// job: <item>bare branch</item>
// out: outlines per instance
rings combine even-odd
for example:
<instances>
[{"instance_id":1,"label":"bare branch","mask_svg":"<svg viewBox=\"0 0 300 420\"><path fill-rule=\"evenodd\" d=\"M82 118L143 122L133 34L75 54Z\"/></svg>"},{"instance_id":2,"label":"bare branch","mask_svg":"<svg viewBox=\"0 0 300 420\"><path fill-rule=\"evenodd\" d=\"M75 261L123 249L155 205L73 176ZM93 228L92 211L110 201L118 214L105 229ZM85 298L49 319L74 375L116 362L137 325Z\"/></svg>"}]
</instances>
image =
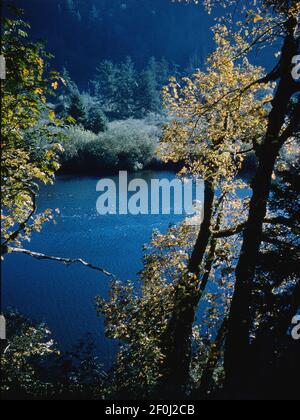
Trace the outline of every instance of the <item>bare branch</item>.
<instances>
[{"instance_id":1,"label":"bare branch","mask_svg":"<svg viewBox=\"0 0 300 420\"><path fill-rule=\"evenodd\" d=\"M14 253L23 254L29 256L38 260L48 260L58 262L67 265L67 266L75 264L80 264L84 266L93 270L101 272L103 274L108 277L116 279L116 276L102 268L94 265L81 259L76 259L57 257L51 256L44 254L36 252L31 251L26 249L10 247L7 247L7 253Z\"/></svg>"}]
</instances>

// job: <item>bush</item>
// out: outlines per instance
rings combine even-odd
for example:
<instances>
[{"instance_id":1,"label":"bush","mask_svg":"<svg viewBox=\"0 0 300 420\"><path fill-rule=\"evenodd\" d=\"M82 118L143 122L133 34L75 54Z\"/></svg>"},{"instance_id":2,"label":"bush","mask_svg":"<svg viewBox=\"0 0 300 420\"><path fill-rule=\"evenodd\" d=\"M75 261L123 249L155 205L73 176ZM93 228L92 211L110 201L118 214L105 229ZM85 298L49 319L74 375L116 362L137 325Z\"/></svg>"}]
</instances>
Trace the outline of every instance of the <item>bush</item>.
<instances>
[{"instance_id":1,"label":"bush","mask_svg":"<svg viewBox=\"0 0 300 420\"><path fill-rule=\"evenodd\" d=\"M79 127L74 127L67 130L67 136L69 139L64 146L65 150L63 158L63 170L70 172L96 173L109 172L115 172L119 170L126 170L133 171L140 170L147 166L154 159L160 133L160 128L151 124L145 120L136 120L131 119L124 121L119 121L108 124L108 128L106 132L96 135Z\"/></svg>"},{"instance_id":2,"label":"bush","mask_svg":"<svg viewBox=\"0 0 300 420\"><path fill-rule=\"evenodd\" d=\"M97 135L96 135L90 131L86 130L82 127L78 126L68 127L65 131L66 139L63 144L64 150L63 159L65 162L69 161L73 159L78 159L83 151L86 147L88 143L97 141Z\"/></svg>"}]
</instances>

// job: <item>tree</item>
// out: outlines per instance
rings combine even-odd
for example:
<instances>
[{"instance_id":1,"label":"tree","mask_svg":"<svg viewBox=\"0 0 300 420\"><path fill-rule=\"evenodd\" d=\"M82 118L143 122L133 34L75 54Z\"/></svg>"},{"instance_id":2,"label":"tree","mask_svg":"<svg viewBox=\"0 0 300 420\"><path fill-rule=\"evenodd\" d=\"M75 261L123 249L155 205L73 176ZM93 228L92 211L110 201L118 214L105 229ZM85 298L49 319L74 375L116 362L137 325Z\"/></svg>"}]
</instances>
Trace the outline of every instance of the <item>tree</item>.
<instances>
[{"instance_id":1,"label":"tree","mask_svg":"<svg viewBox=\"0 0 300 420\"><path fill-rule=\"evenodd\" d=\"M222 209L224 199L234 186L233 181L241 166L245 153L261 141L266 127L266 119L268 103L271 99L268 84L243 90L261 76L262 69L250 65L248 61L236 64L234 60L236 45L228 42L219 30L215 36L217 49L208 59L206 72L197 71L192 78L185 78L180 83L174 78L164 92L165 107L170 111L171 123L166 126L162 142L162 155L165 160L185 161L186 166L182 173L185 177L188 173L204 179L205 188L204 199L204 217L196 243L190 257L186 273L176 287L174 309L166 336L166 368L167 388L174 386L178 388L188 382L190 365L192 329L199 300L205 290L213 262L217 244L212 232L221 230L226 217ZM221 201L215 197L217 188L221 189ZM242 93L236 97L236 91L240 89Z\"/></svg>"},{"instance_id":2,"label":"tree","mask_svg":"<svg viewBox=\"0 0 300 420\"><path fill-rule=\"evenodd\" d=\"M115 97L117 92L118 86L117 82L118 72L117 66L114 65L114 63L108 60L102 61L97 69L95 78L93 82L95 94L99 101L106 111L113 111L115 107Z\"/></svg>"},{"instance_id":3,"label":"tree","mask_svg":"<svg viewBox=\"0 0 300 420\"><path fill-rule=\"evenodd\" d=\"M250 309L252 301L257 262L263 240L263 231L275 165L283 146L292 139L299 129L300 104L295 95L299 91L300 86L292 77L293 58L297 55L300 39L296 37L297 19L300 8L299 1L254 1L251 9L241 2L239 12L243 15L243 9L248 14L238 23L236 31L227 29L227 39L234 39L237 43L235 58L239 60L249 55L254 48L269 46L277 39L283 39L283 43L280 58L274 70L245 87L237 88L240 93L269 82L276 82L276 88L272 105L268 113L266 130L261 142L256 147L259 162L257 171L252 184L253 193L250 204L248 220L243 229L243 244L236 270L236 284L229 317L225 361L227 382L226 386L229 393L234 396L248 396L254 391L257 380L254 367L255 360L252 356L250 338L253 322ZM206 1L210 8L219 2ZM223 26L219 25L219 29L224 32Z\"/></svg>"},{"instance_id":4,"label":"tree","mask_svg":"<svg viewBox=\"0 0 300 420\"><path fill-rule=\"evenodd\" d=\"M0 253L2 257L9 253L14 252L27 255L40 260L48 259L65 264L73 264L78 263L84 266L100 272L109 277L114 277L110 273L81 259L73 259L54 257L21 248L23 242L30 239L32 231L40 231L45 222L54 218L52 210L47 210L41 213L37 213L36 197L39 191L40 184L50 184L54 182L56 172L60 166L60 157L63 150L61 144L65 137L62 133L61 127L64 122L57 118L53 109L46 104L46 95L53 95L64 81L57 72L49 72L47 62L52 56L45 52L43 45L31 43L28 39L28 31L31 27L20 19L5 18L3 25L2 46L1 53L6 58L7 72L7 78L2 82L1 97L2 101L1 118L1 237ZM36 145L42 138L43 143L37 152Z\"/></svg>"},{"instance_id":5,"label":"tree","mask_svg":"<svg viewBox=\"0 0 300 420\"><path fill-rule=\"evenodd\" d=\"M41 379L39 372L44 361L44 363L53 355L59 356L59 352L50 334L45 325L41 324L37 325L27 320L18 313L11 312L6 315L8 336L7 337L6 349L1 350L1 393L2 397L15 398L22 398L32 396L36 398L55 392L53 385L45 379Z\"/></svg>"},{"instance_id":6,"label":"tree","mask_svg":"<svg viewBox=\"0 0 300 420\"><path fill-rule=\"evenodd\" d=\"M169 63L168 62L165 58L163 58L159 61L157 61L156 65L157 81L159 86L161 87L165 86L168 82L169 77L172 75L174 75L173 72L171 72Z\"/></svg>"},{"instance_id":7,"label":"tree","mask_svg":"<svg viewBox=\"0 0 300 420\"><path fill-rule=\"evenodd\" d=\"M280 35L284 39L281 52L281 58L273 72L266 76L263 81L268 80L278 82L268 119L268 125L265 136L259 150L258 156L259 160L258 169L252 184L253 194L251 199L248 219L244 233L243 243L239 261L236 270L236 285L231 308L226 345L227 388L247 393L255 386L256 379L253 375L253 361L251 353L250 336L252 322L250 311L256 264L263 238L263 228L275 165L283 146L294 134L299 126L300 102L295 106L293 113L289 114L291 101L294 96L300 89L300 85L295 82L292 76L292 68L293 58L298 52L299 42L295 37L295 31L297 27L297 16L300 9L300 5L298 1L263 2L262 6L264 15L263 22L269 22L274 25L273 14L269 7L274 7L278 13L275 19L285 23L280 28ZM260 9L256 15L261 16ZM254 20L261 20L257 16ZM247 364L243 363L247 359Z\"/></svg>"},{"instance_id":8,"label":"tree","mask_svg":"<svg viewBox=\"0 0 300 420\"><path fill-rule=\"evenodd\" d=\"M1 143L1 194L2 198L1 217L1 255L7 253L12 245L20 245L21 241L29 238L30 234L33 230L40 230L43 223L52 217L49 211L36 215L36 197L39 187L39 183L52 183L56 171L59 167L59 155L62 149L60 143L61 135L58 127L60 123L56 118L54 112L46 104L46 95L51 94L57 89L60 82L58 74L48 72L48 76L44 75L47 70L46 62L50 57L44 50L42 45L30 43L27 39L29 26L21 20L14 20L6 18L4 22L2 52L6 59L7 69L7 78L2 84ZM33 140L38 137L43 138L46 142L33 162L31 158L34 153Z\"/></svg>"},{"instance_id":9,"label":"tree","mask_svg":"<svg viewBox=\"0 0 300 420\"><path fill-rule=\"evenodd\" d=\"M117 89L115 97L115 104L116 108L115 110L117 118L125 119L134 116L136 108L135 98L137 86L137 76L134 64L131 58L127 57L125 61L120 65L118 73L117 82Z\"/></svg>"},{"instance_id":10,"label":"tree","mask_svg":"<svg viewBox=\"0 0 300 420\"><path fill-rule=\"evenodd\" d=\"M98 134L107 130L108 128L108 121L104 113L99 106L95 105L89 109L88 116L88 120L86 124L85 128L91 131L95 134Z\"/></svg>"},{"instance_id":11,"label":"tree","mask_svg":"<svg viewBox=\"0 0 300 420\"><path fill-rule=\"evenodd\" d=\"M150 112L158 113L161 109L160 87L158 80L158 64L153 56L149 62L147 68L141 73L137 91L137 100L140 114L143 116Z\"/></svg>"},{"instance_id":12,"label":"tree","mask_svg":"<svg viewBox=\"0 0 300 420\"><path fill-rule=\"evenodd\" d=\"M68 115L68 110L70 107L70 103L71 97L74 93L78 93L79 95L79 90L77 85L76 84L71 78L69 73L65 67L62 72L62 79L63 83L61 85L58 92L59 95L57 99L58 99L58 103L56 103L55 108L55 112L59 117L66 118Z\"/></svg>"},{"instance_id":13,"label":"tree","mask_svg":"<svg viewBox=\"0 0 300 420\"><path fill-rule=\"evenodd\" d=\"M71 94L70 99L69 116L72 117L77 124L86 127L87 123L88 116L87 115L87 111L84 103L79 92L75 91Z\"/></svg>"},{"instance_id":14,"label":"tree","mask_svg":"<svg viewBox=\"0 0 300 420\"><path fill-rule=\"evenodd\" d=\"M284 149L276 165L275 175L272 184L268 208L269 214L273 214L275 224L266 226L263 235L263 243L261 247L256 269L257 271L253 287L253 293L251 309L251 317L259 327L255 332L256 338L251 348L254 371L252 376L259 377L255 390L257 395L264 395L268 398L285 399L297 399L296 393L299 371L297 367L297 361L299 350L299 344L286 332L290 330L291 321L299 310L300 295L299 234L299 208L300 204L299 175L300 158L299 151L299 141L295 141Z\"/></svg>"},{"instance_id":15,"label":"tree","mask_svg":"<svg viewBox=\"0 0 300 420\"><path fill-rule=\"evenodd\" d=\"M235 243L241 228L237 228L241 216L246 215L245 204L238 196L238 192L245 184L234 180L248 151L262 140L266 127L269 102L272 98L269 91L269 85L254 87L237 96L236 90L247 86L261 76L262 69L251 65L246 61L234 64L235 48L223 36L216 34L217 49L208 60L206 72L199 71L190 77L179 81L174 78L164 90L164 100L170 121L165 128L160 147L163 160L181 161L186 164L180 176L202 176L205 182L204 220L199 222L200 231L184 223L177 227L171 228L167 235L155 235L152 245L155 250L146 257L141 294L135 297L131 286L113 285L109 303L99 299L100 310L106 317L108 334L126 342L118 358L117 372L122 372L121 378L133 392L137 392L134 385L142 376L142 392L153 393L158 384L158 394L174 398L182 395L183 389L190 380L195 316L200 299L205 299L207 283L215 281L216 272L223 272L220 284L231 284L233 254L238 247ZM220 349L223 345L226 328L227 304L221 309L210 309L215 318L202 320L201 326L210 323L211 328L221 328L215 342L203 340L201 347L202 359L207 360L207 367L203 370L203 388L207 392L213 381L213 374L220 357ZM227 301L228 296L221 286L218 298ZM129 363L132 369L125 371Z\"/></svg>"}]
</instances>

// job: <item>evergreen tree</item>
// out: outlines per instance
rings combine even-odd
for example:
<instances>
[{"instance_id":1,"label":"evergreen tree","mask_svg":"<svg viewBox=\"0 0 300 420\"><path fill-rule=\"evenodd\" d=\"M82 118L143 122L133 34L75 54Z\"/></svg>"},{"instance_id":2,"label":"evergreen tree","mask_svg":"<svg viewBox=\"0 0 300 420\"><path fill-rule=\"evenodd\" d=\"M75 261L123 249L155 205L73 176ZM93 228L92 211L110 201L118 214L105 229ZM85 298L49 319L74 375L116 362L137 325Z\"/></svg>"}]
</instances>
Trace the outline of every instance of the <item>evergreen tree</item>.
<instances>
[{"instance_id":1,"label":"evergreen tree","mask_svg":"<svg viewBox=\"0 0 300 420\"><path fill-rule=\"evenodd\" d=\"M95 80L92 83L94 87L94 91L95 95L98 99L101 105L105 107L108 111L112 110L115 103L115 98L118 87L117 74L118 76L118 70L114 63L108 60L102 61L97 69Z\"/></svg>"},{"instance_id":2,"label":"evergreen tree","mask_svg":"<svg viewBox=\"0 0 300 420\"><path fill-rule=\"evenodd\" d=\"M160 87L158 81L158 63L155 58L151 58L148 65L146 69L142 72L138 89L139 116L143 116L149 112L159 112L161 108L160 91Z\"/></svg>"},{"instance_id":3,"label":"evergreen tree","mask_svg":"<svg viewBox=\"0 0 300 420\"><path fill-rule=\"evenodd\" d=\"M72 79L67 69L63 67L62 77L64 81L64 83L62 86L61 91L61 95L63 99L67 106L70 106L70 100L71 96L75 93L80 94L79 89L77 85Z\"/></svg>"},{"instance_id":4,"label":"evergreen tree","mask_svg":"<svg viewBox=\"0 0 300 420\"><path fill-rule=\"evenodd\" d=\"M69 114L76 122L76 123L85 127L87 123L87 112L83 101L79 93L80 92L73 92L70 99L70 103Z\"/></svg>"},{"instance_id":5,"label":"evergreen tree","mask_svg":"<svg viewBox=\"0 0 300 420\"><path fill-rule=\"evenodd\" d=\"M157 75L157 81L160 87L160 88L166 85L171 74L170 67L168 61L164 58L162 58L162 60L157 62L156 67L157 65L157 71L156 69Z\"/></svg>"},{"instance_id":6,"label":"evergreen tree","mask_svg":"<svg viewBox=\"0 0 300 420\"><path fill-rule=\"evenodd\" d=\"M121 63L120 68L118 74L118 79L116 97L116 116L120 118L128 118L134 116L136 108L135 104L137 88L138 87L137 78L137 74L132 59L128 56L125 61Z\"/></svg>"},{"instance_id":7,"label":"evergreen tree","mask_svg":"<svg viewBox=\"0 0 300 420\"><path fill-rule=\"evenodd\" d=\"M107 131L108 127L108 121L106 116L99 106L95 105L94 106L90 108L88 115L88 121L86 127L89 130L96 134L98 134L101 132Z\"/></svg>"},{"instance_id":8,"label":"evergreen tree","mask_svg":"<svg viewBox=\"0 0 300 420\"><path fill-rule=\"evenodd\" d=\"M74 93L77 93L79 96L79 90L76 84L71 78L69 73L66 68L63 68L62 74L62 78L64 81L60 89L60 95L59 95L57 104L55 106L55 113L60 116L63 117L67 116L71 105L71 98Z\"/></svg>"}]
</instances>

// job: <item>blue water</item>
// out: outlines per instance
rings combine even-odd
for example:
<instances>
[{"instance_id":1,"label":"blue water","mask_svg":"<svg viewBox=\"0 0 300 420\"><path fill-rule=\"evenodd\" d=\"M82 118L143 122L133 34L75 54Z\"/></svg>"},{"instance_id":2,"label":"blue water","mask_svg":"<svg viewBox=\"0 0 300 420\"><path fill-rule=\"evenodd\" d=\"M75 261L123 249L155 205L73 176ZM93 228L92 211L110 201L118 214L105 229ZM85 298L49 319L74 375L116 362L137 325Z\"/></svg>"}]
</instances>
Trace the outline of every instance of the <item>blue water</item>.
<instances>
[{"instance_id":1,"label":"blue water","mask_svg":"<svg viewBox=\"0 0 300 420\"><path fill-rule=\"evenodd\" d=\"M39 209L60 209L60 215L56 216L56 224L46 224L40 234L33 234L31 242L23 247L50 255L75 258L80 257L115 274L123 281L138 279L138 273L142 267L142 246L150 241L153 229L158 229L165 232L170 224L176 223L183 218L177 215L117 216L100 216L96 210L96 202L99 195L96 191L96 185L100 178L92 177L59 177L54 186L42 187L38 201ZM56 262L38 261L26 256L18 255L8 255L3 265L3 285L4 307L13 307L32 319L45 322L62 349L69 349L89 332L94 336L102 363L107 367L112 362L117 344L105 338L102 319L97 318L94 302L96 295L106 296L109 288L109 280L101 274L80 266L65 266ZM149 182L153 178L174 178L174 174L169 172L154 172L148 171L136 176Z\"/></svg>"}]
</instances>

